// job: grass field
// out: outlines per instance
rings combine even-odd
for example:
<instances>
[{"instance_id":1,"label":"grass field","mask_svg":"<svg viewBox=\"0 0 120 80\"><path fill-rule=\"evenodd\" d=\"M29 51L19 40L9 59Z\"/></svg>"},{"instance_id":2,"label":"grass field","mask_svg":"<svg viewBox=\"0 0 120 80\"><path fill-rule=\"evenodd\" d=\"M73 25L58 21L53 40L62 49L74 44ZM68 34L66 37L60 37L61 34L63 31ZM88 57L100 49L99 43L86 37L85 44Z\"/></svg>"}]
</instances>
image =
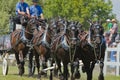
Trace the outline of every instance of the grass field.
<instances>
[{"instance_id":1,"label":"grass field","mask_svg":"<svg viewBox=\"0 0 120 80\"><path fill-rule=\"evenodd\" d=\"M37 76L36 72L35 74L36 75L31 78L28 78L28 74L27 76L28 72L27 70L29 69L26 67L25 68L25 73L22 77L18 76L18 70L16 66L10 66L9 68L8 75L7 76L3 76L2 73L2 66L0 66L0 80L39 80L36 78ZM105 75L105 80L120 80L120 77L118 77L111 75L107 75L106 77ZM98 72L96 68L94 71L93 80L97 80L98 73L99 71ZM82 73L81 74L81 79L79 80L86 80L86 74ZM44 78L46 77L42 77L41 80L49 80L48 77ZM56 78L55 78L52 80L60 80Z\"/></svg>"}]
</instances>

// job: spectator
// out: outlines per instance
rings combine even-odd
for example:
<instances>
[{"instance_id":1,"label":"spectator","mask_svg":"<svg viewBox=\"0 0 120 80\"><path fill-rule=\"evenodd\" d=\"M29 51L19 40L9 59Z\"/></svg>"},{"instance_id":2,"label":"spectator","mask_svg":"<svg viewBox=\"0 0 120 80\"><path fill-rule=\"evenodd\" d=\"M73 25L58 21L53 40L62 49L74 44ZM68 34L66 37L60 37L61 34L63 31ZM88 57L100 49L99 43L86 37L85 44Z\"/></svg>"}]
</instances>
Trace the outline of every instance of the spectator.
<instances>
[{"instance_id":1,"label":"spectator","mask_svg":"<svg viewBox=\"0 0 120 80\"><path fill-rule=\"evenodd\" d=\"M104 39L105 37L107 47L111 46L110 45L110 37L109 39L110 33L109 32L105 32L104 35Z\"/></svg>"},{"instance_id":2,"label":"spectator","mask_svg":"<svg viewBox=\"0 0 120 80\"><path fill-rule=\"evenodd\" d=\"M105 20L107 21L107 26L109 31L113 26L113 25L110 19Z\"/></svg>"},{"instance_id":3,"label":"spectator","mask_svg":"<svg viewBox=\"0 0 120 80\"><path fill-rule=\"evenodd\" d=\"M115 42L118 43L120 42L120 33L117 33L117 35L115 39Z\"/></svg>"},{"instance_id":4,"label":"spectator","mask_svg":"<svg viewBox=\"0 0 120 80\"><path fill-rule=\"evenodd\" d=\"M110 61L115 62L116 60L116 51L111 51L110 57ZM117 47L117 44L115 42L111 44L113 45L111 46L112 48Z\"/></svg>"},{"instance_id":5,"label":"spectator","mask_svg":"<svg viewBox=\"0 0 120 80\"><path fill-rule=\"evenodd\" d=\"M110 29L111 39L110 38L111 43L115 42L115 39L117 35L118 31L118 25L116 19L112 19L113 27Z\"/></svg>"}]
</instances>

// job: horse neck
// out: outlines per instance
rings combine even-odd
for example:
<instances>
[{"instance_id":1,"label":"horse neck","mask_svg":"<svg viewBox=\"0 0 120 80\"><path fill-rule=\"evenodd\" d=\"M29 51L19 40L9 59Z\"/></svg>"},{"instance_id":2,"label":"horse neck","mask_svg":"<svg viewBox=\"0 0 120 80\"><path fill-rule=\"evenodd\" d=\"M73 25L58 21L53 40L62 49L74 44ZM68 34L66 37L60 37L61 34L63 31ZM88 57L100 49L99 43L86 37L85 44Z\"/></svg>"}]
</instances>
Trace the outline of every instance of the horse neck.
<instances>
[{"instance_id":1,"label":"horse neck","mask_svg":"<svg viewBox=\"0 0 120 80\"><path fill-rule=\"evenodd\" d=\"M51 43L51 38L52 40L51 36L51 32L47 29L49 28L45 29L44 34L43 40L44 40L49 43Z\"/></svg>"},{"instance_id":2,"label":"horse neck","mask_svg":"<svg viewBox=\"0 0 120 80\"><path fill-rule=\"evenodd\" d=\"M36 29L34 33L34 40L38 42L38 43L41 42L41 41L50 43L50 37L51 39L50 32L48 30L41 27L41 29L40 30Z\"/></svg>"},{"instance_id":3,"label":"horse neck","mask_svg":"<svg viewBox=\"0 0 120 80\"><path fill-rule=\"evenodd\" d=\"M79 32L78 36L80 40L86 40L88 35L90 34L84 31L83 32Z\"/></svg>"},{"instance_id":4,"label":"horse neck","mask_svg":"<svg viewBox=\"0 0 120 80\"><path fill-rule=\"evenodd\" d=\"M25 37L30 40L33 38L33 33L32 33L27 29L29 28L25 28Z\"/></svg>"},{"instance_id":5,"label":"horse neck","mask_svg":"<svg viewBox=\"0 0 120 80\"><path fill-rule=\"evenodd\" d=\"M70 44L68 36L66 34L62 34L60 37L59 44L63 44L67 47L69 47L69 43Z\"/></svg>"}]
</instances>

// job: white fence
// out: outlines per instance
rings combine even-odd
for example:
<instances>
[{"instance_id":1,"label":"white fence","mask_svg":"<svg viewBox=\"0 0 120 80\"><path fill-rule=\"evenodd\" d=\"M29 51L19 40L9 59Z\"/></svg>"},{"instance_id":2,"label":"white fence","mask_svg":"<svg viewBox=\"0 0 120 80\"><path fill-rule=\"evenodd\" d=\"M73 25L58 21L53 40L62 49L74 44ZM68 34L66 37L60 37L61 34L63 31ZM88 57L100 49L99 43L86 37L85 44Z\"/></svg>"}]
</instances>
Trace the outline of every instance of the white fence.
<instances>
[{"instance_id":1,"label":"white fence","mask_svg":"<svg viewBox=\"0 0 120 80\"><path fill-rule=\"evenodd\" d=\"M108 47L106 50L104 64L104 75L106 75L107 73L111 73L107 71L112 70L110 69L114 68L113 71L114 69L114 75L119 76L120 74L120 43L116 45L118 46L117 47L111 48ZM116 51L116 56L115 54L116 58L115 56L116 60L114 62L110 61L110 57L109 56L111 51ZM108 68L109 66L110 68L109 70Z\"/></svg>"}]
</instances>

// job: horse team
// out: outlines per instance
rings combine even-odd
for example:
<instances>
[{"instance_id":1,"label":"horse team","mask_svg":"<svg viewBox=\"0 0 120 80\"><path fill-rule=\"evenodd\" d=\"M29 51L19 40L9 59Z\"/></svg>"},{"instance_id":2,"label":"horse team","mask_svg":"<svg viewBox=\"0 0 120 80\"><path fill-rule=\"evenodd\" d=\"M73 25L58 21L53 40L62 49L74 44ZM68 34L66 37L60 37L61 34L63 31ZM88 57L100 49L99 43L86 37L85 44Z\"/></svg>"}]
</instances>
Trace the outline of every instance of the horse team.
<instances>
[{"instance_id":1,"label":"horse team","mask_svg":"<svg viewBox=\"0 0 120 80\"><path fill-rule=\"evenodd\" d=\"M53 66L53 62L54 63L58 66L56 67L52 70L50 70L50 80L54 79L51 77L54 69L54 76L55 75L59 74L59 79L62 80L68 80L70 75L71 80L75 80L76 78L80 78L79 64L79 60L82 60L83 64L82 69L83 72L86 72L87 76L87 80L92 80L92 73L96 62L100 64L100 73L98 79L99 80L104 80L103 68L104 66L104 59L105 51L106 47L103 34L104 30L101 23L99 22L94 22L96 23L90 22L90 28L87 34L84 30L83 30L81 25L79 22L75 21L71 21L61 18L47 20L49 21L47 22L40 19L34 18L28 19L26 20L23 16L22 21L24 22L20 23L25 27L24 33L25 31L25 36L27 39L27 41L23 42L20 38L22 33L21 30L16 30L11 33L11 43L12 49L15 53L15 55L17 62L19 71L19 75L21 75L21 77L24 73L24 66L25 62L24 59L28 53L29 55L29 76L33 76L32 66L33 62L33 58L35 55L35 63L37 68L38 74L38 78L40 78L43 73L41 69L40 71L40 63L42 64L42 68L44 69L47 68L47 61L50 60L51 62L50 66ZM70 64L70 74L68 68L69 62ZM61 67L61 62L63 63L63 67Z\"/></svg>"}]
</instances>

